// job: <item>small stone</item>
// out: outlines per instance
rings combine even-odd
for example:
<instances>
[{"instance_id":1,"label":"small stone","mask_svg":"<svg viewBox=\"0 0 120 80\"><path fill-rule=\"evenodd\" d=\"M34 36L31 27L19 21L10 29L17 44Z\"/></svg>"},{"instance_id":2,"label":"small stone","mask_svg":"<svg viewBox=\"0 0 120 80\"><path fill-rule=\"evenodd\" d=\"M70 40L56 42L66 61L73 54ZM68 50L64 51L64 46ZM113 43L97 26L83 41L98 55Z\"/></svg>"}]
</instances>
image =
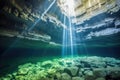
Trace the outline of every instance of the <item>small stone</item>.
<instances>
[{"instance_id":1,"label":"small stone","mask_svg":"<svg viewBox=\"0 0 120 80\"><path fill-rule=\"evenodd\" d=\"M85 78L85 80L95 80L95 76L86 75Z\"/></svg>"},{"instance_id":2,"label":"small stone","mask_svg":"<svg viewBox=\"0 0 120 80\"><path fill-rule=\"evenodd\" d=\"M0 78L0 80L11 80L11 78L7 77L9 78L5 77L7 78Z\"/></svg>"},{"instance_id":3,"label":"small stone","mask_svg":"<svg viewBox=\"0 0 120 80\"><path fill-rule=\"evenodd\" d=\"M47 80L54 80L54 78L50 78Z\"/></svg>"},{"instance_id":4,"label":"small stone","mask_svg":"<svg viewBox=\"0 0 120 80\"><path fill-rule=\"evenodd\" d=\"M88 71L84 71L85 76L86 75L88 75L92 76L93 75L93 71L87 70Z\"/></svg>"},{"instance_id":5,"label":"small stone","mask_svg":"<svg viewBox=\"0 0 120 80\"><path fill-rule=\"evenodd\" d=\"M17 72L15 72L11 75L16 76L17 74Z\"/></svg>"},{"instance_id":6,"label":"small stone","mask_svg":"<svg viewBox=\"0 0 120 80\"><path fill-rule=\"evenodd\" d=\"M22 70L22 68L18 70L18 74L23 75L27 74L29 71L29 69L27 68L23 68Z\"/></svg>"},{"instance_id":7,"label":"small stone","mask_svg":"<svg viewBox=\"0 0 120 80\"><path fill-rule=\"evenodd\" d=\"M55 74L56 70L54 69L50 69L46 72L48 72L48 74Z\"/></svg>"},{"instance_id":8,"label":"small stone","mask_svg":"<svg viewBox=\"0 0 120 80\"><path fill-rule=\"evenodd\" d=\"M81 66L82 66L80 62L74 62L73 65L78 67L81 68Z\"/></svg>"},{"instance_id":9,"label":"small stone","mask_svg":"<svg viewBox=\"0 0 120 80\"><path fill-rule=\"evenodd\" d=\"M60 61L57 62L62 66L66 65L65 64L64 62Z\"/></svg>"},{"instance_id":10,"label":"small stone","mask_svg":"<svg viewBox=\"0 0 120 80\"><path fill-rule=\"evenodd\" d=\"M83 72L81 71L80 70L78 74L81 78L83 76Z\"/></svg>"},{"instance_id":11,"label":"small stone","mask_svg":"<svg viewBox=\"0 0 120 80\"><path fill-rule=\"evenodd\" d=\"M105 78L104 78L100 77L102 78L98 78L95 80L105 80Z\"/></svg>"},{"instance_id":12,"label":"small stone","mask_svg":"<svg viewBox=\"0 0 120 80\"><path fill-rule=\"evenodd\" d=\"M78 75L77 74L79 70L79 68L74 66L75 67L69 67L65 68L65 72L66 72L72 76Z\"/></svg>"},{"instance_id":13,"label":"small stone","mask_svg":"<svg viewBox=\"0 0 120 80\"><path fill-rule=\"evenodd\" d=\"M27 63L23 65L21 65L17 68L19 68L17 73L19 74L26 75L29 71L33 71L35 66L35 65L31 63Z\"/></svg>"},{"instance_id":14,"label":"small stone","mask_svg":"<svg viewBox=\"0 0 120 80\"><path fill-rule=\"evenodd\" d=\"M25 77L23 76L15 76L15 80L25 80Z\"/></svg>"},{"instance_id":15,"label":"small stone","mask_svg":"<svg viewBox=\"0 0 120 80\"><path fill-rule=\"evenodd\" d=\"M60 80L61 80L61 75L58 71L55 76L55 79Z\"/></svg>"},{"instance_id":16,"label":"small stone","mask_svg":"<svg viewBox=\"0 0 120 80\"><path fill-rule=\"evenodd\" d=\"M112 71L110 74L112 78L120 78L120 71Z\"/></svg>"},{"instance_id":17,"label":"small stone","mask_svg":"<svg viewBox=\"0 0 120 80\"><path fill-rule=\"evenodd\" d=\"M48 60L49 61L45 61L40 65L43 67L51 67L52 65L52 61Z\"/></svg>"},{"instance_id":18,"label":"small stone","mask_svg":"<svg viewBox=\"0 0 120 80\"><path fill-rule=\"evenodd\" d=\"M72 80L84 80L84 78L80 77L72 77Z\"/></svg>"},{"instance_id":19,"label":"small stone","mask_svg":"<svg viewBox=\"0 0 120 80\"><path fill-rule=\"evenodd\" d=\"M58 72L62 73L64 72L64 67L58 67L60 68L56 71L60 71Z\"/></svg>"},{"instance_id":20,"label":"small stone","mask_svg":"<svg viewBox=\"0 0 120 80\"><path fill-rule=\"evenodd\" d=\"M7 74L6 76L11 79L12 78L12 74Z\"/></svg>"},{"instance_id":21,"label":"small stone","mask_svg":"<svg viewBox=\"0 0 120 80\"><path fill-rule=\"evenodd\" d=\"M66 73L62 73L61 76L62 80L71 80L71 76L70 75Z\"/></svg>"},{"instance_id":22,"label":"small stone","mask_svg":"<svg viewBox=\"0 0 120 80\"><path fill-rule=\"evenodd\" d=\"M105 77L107 73L106 72L104 69L105 68L98 68L93 70L93 75L95 75L95 77L98 77L96 78L101 77Z\"/></svg>"},{"instance_id":23,"label":"small stone","mask_svg":"<svg viewBox=\"0 0 120 80\"><path fill-rule=\"evenodd\" d=\"M88 63L90 62L85 61L81 61L81 65L84 65L80 67L90 68L92 66Z\"/></svg>"}]
</instances>

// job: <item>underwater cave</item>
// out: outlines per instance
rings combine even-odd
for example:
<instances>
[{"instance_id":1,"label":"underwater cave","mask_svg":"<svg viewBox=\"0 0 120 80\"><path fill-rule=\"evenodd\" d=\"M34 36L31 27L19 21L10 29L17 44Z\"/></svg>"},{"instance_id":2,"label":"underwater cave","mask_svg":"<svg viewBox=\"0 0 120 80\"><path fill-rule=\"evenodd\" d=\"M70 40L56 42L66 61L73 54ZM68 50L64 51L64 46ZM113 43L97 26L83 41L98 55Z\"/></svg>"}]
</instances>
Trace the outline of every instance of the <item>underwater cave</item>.
<instances>
[{"instance_id":1,"label":"underwater cave","mask_svg":"<svg viewBox=\"0 0 120 80\"><path fill-rule=\"evenodd\" d=\"M0 80L120 80L120 0L0 0Z\"/></svg>"}]
</instances>

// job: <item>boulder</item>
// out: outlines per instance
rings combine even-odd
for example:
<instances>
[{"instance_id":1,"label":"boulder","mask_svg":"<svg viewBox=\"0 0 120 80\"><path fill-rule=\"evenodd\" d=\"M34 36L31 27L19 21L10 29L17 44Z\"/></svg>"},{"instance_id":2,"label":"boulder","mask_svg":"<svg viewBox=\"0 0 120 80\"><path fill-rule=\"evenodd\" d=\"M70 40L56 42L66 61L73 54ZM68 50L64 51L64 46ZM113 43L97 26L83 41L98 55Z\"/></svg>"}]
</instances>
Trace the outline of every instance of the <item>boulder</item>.
<instances>
[{"instance_id":1,"label":"boulder","mask_svg":"<svg viewBox=\"0 0 120 80\"><path fill-rule=\"evenodd\" d=\"M83 76L83 72L81 71L79 71L78 76L82 77Z\"/></svg>"},{"instance_id":2,"label":"boulder","mask_svg":"<svg viewBox=\"0 0 120 80\"><path fill-rule=\"evenodd\" d=\"M21 68L18 70L18 74L22 75L26 75L29 71L29 68Z\"/></svg>"},{"instance_id":3,"label":"boulder","mask_svg":"<svg viewBox=\"0 0 120 80\"><path fill-rule=\"evenodd\" d=\"M105 78L101 77L102 78L98 78L95 80L105 80Z\"/></svg>"},{"instance_id":4,"label":"boulder","mask_svg":"<svg viewBox=\"0 0 120 80\"><path fill-rule=\"evenodd\" d=\"M107 74L105 69L103 68L96 68L98 69L93 69L93 74L96 78L101 77L105 77L106 75Z\"/></svg>"},{"instance_id":5,"label":"boulder","mask_svg":"<svg viewBox=\"0 0 120 80\"><path fill-rule=\"evenodd\" d=\"M91 66L91 64L87 61L82 60L81 63L81 67L88 68L92 67Z\"/></svg>"},{"instance_id":6,"label":"boulder","mask_svg":"<svg viewBox=\"0 0 120 80\"><path fill-rule=\"evenodd\" d=\"M53 65L52 61L48 60L49 61L45 61L40 65L43 67L51 67Z\"/></svg>"},{"instance_id":7,"label":"boulder","mask_svg":"<svg viewBox=\"0 0 120 80\"><path fill-rule=\"evenodd\" d=\"M15 76L15 80L24 80L27 79L23 76Z\"/></svg>"},{"instance_id":8,"label":"boulder","mask_svg":"<svg viewBox=\"0 0 120 80\"><path fill-rule=\"evenodd\" d=\"M60 80L71 80L71 76L67 73L62 73L61 76L62 79Z\"/></svg>"},{"instance_id":9,"label":"boulder","mask_svg":"<svg viewBox=\"0 0 120 80\"><path fill-rule=\"evenodd\" d=\"M61 75L58 71L55 75L55 79L60 80L61 80Z\"/></svg>"},{"instance_id":10,"label":"boulder","mask_svg":"<svg viewBox=\"0 0 120 80\"><path fill-rule=\"evenodd\" d=\"M52 78L55 76L56 72L56 70L54 69L49 69L50 70L47 70L48 75L51 79Z\"/></svg>"},{"instance_id":11,"label":"boulder","mask_svg":"<svg viewBox=\"0 0 120 80\"><path fill-rule=\"evenodd\" d=\"M95 80L95 76L87 75L85 75L85 80Z\"/></svg>"},{"instance_id":12,"label":"boulder","mask_svg":"<svg viewBox=\"0 0 120 80\"><path fill-rule=\"evenodd\" d=\"M48 74L55 74L56 70L54 69L49 69L47 70Z\"/></svg>"},{"instance_id":13,"label":"boulder","mask_svg":"<svg viewBox=\"0 0 120 80\"><path fill-rule=\"evenodd\" d=\"M85 76L86 75L93 76L93 71L87 70L88 71L84 71Z\"/></svg>"},{"instance_id":14,"label":"boulder","mask_svg":"<svg viewBox=\"0 0 120 80\"><path fill-rule=\"evenodd\" d=\"M84 78L80 77L72 77L72 80L86 80Z\"/></svg>"},{"instance_id":15,"label":"boulder","mask_svg":"<svg viewBox=\"0 0 120 80\"><path fill-rule=\"evenodd\" d=\"M79 70L79 68L74 66L72 67L66 67L64 71L70 75L72 76L76 76L78 74Z\"/></svg>"}]
</instances>

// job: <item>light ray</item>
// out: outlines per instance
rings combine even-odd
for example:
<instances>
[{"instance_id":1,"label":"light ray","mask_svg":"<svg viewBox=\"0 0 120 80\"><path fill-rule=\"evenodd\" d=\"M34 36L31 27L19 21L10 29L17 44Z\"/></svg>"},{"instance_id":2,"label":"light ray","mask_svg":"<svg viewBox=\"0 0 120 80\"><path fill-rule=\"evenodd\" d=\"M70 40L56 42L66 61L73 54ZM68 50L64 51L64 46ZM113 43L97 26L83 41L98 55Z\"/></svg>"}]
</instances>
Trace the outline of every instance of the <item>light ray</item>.
<instances>
[{"instance_id":1,"label":"light ray","mask_svg":"<svg viewBox=\"0 0 120 80\"><path fill-rule=\"evenodd\" d=\"M71 13L74 13L74 4L73 0L69 0L71 1L67 0L68 7L69 13L69 18L68 16L69 21L69 25L70 35L69 34L70 38L70 42L71 52L71 56L73 59L73 50L74 52L73 47L73 30L72 29L73 25L72 27L71 17Z\"/></svg>"},{"instance_id":2,"label":"light ray","mask_svg":"<svg viewBox=\"0 0 120 80\"><path fill-rule=\"evenodd\" d=\"M56 1L57 0L54 0L50 5L45 11L42 15L41 18L42 19L46 13L47 13Z\"/></svg>"},{"instance_id":3,"label":"light ray","mask_svg":"<svg viewBox=\"0 0 120 80\"><path fill-rule=\"evenodd\" d=\"M65 30L64 28L63 33L63 46L62 51L63 49L62 54L63 58L64 57L69 55L72 59L73 57L74 56L76 52L75 51L76 46L75 45L75 40L72 39L77 37L73 36L76 34L74 34L75 32L73 27L75 27L72 23L72 17L75 17L74 5L74 1L72 0L66 0L66 3L65 3L68 7L69 8L65 11L68 11L69 14L67 15L68 21L69 25L68 23L68 28ZM66 20L67 19L64 19L64 25Z\"/></svg>"},{"instance_id":4,"label":"light ray","mask_svg":"<svg viewBox=\"0 0 120 80\"><path fill-rule=\"evenodd\" d=\"M62 57L64 57L67 52L66 49L67 49L66 46L66 31L64 27L63 30L63 41L62 45L63 43L62 52ZM66 22L66 17L64 15L64 26Z\"/></svg>"},{"instance_id":5,"label":"light ray","mask_svg":"<svg viewBox=\"0 0 120 80\"><path fill-rule=\"evenodd\" d=\"M44 15L49 11L56 1L57 0L54 0L49 6L42 14L40 18L27 30L30 31L34 28L36 24L38 24L41 19L43 19Z\"/></svg>"}]
</instances>

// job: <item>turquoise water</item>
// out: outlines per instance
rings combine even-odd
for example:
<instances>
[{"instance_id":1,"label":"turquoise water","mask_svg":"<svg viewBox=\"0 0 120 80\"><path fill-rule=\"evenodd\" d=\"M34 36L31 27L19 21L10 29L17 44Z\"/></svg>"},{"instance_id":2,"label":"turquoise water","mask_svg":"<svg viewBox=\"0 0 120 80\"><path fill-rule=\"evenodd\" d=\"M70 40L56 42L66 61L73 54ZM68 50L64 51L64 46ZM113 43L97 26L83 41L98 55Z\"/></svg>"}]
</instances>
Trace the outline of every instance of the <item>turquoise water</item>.
<instances>
[{"instance_id":1,"label":"turquoise water","mask_svg":"<svg viewBox=\"0 0 120 80\"><path fill-rule=\"evenodd\" d=\"M42 10L41 11L40 18L35 18L35 21L27 20L15 16L14 13L9 13L3 9L1 9L3 6L4 9L4 3L2 6L1 2L2 7L0 5L0 17L1 17L0 22L0 80L119 80L120 78L120 10L116 12L112 13L113 12L107 13L109 12L99 14L99 15L93 17L89 20L85 20L82 24L77 23L73 24L71 20L75 17L70 17L70 12L73 10L70 9L72 3L67 4L69 13L67 16L63 15L61 11L55 2L57 0L54 0L51 4L49 1L49 6L44 6ZM43 20L47 13L51 14L51 16L44 20ZM42 6L48 4L48 2L43 0L42 0L43 4ZM55 18L55 22L54 19L54 14L57 14ZM2 0L3 3L7 2L3 0ZM31 3L34 2L33 0L29 2ZM81 16L76 16L77 19ZM15 7L13 4L10 6ZM51 17L53 17L53 20L51 20ZM117 8L119 7L116 3ZM58 18L58 22L57 24L57 20ZM54 8L52 7L55 6Z\"/></svg>"},{"instance_id":2,"label":"turquoise water","mask_svg":"<svg viewBox=\"0 0 120 80\"><path fill-rule=\"evenodd\" d=\"M2 75L6 75L5 74L13 72L15 70L17 70L17 67L22 64L29 63L29 62L36 63L37 61L44 60L49 60L51 58L62 58L62 46L60 45L54 45L47 43L43 42L45 43L38 41L34 41L22 39L15 38L1 37L0 36L1 44L1 48L0 53L1 51L0 58L1 56L0 64L1 64L0 66L1 70L0 74ZM80 44L82 45L76 45L77 47L77 52L78 56L96 56L111 57L120 58L119 49L120 49L119 44L117 45L111 44L103 45L98 44L96 45L94 41L94 45L94 46L90 44L93 44L89 42L87 45L83 44L85 45ZM71 52L70 51L66 52L68 53L67 56L71 57L71 55L67 52ZM71 48L67 47L69 48L68 50Z\"/></svg>"}]
</instances>

